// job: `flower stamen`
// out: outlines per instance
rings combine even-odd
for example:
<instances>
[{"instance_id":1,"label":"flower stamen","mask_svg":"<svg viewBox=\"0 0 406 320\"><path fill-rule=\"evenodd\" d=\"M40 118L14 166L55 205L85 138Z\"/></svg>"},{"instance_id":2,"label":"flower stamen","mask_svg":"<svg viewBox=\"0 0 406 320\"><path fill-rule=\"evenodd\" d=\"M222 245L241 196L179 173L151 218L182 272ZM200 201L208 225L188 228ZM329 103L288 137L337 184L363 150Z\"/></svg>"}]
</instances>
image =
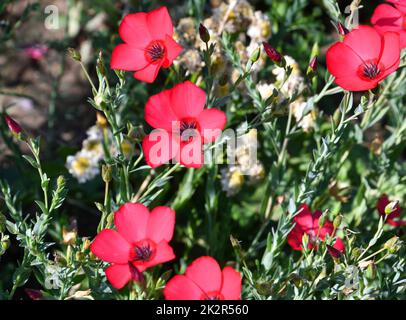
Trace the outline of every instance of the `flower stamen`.
<instances>
[{"instance_id":1,"label":"flower stamen","mask_svg":"<svg viewBox=\"0 0 406 320\"><path fill-rule=\"evenodd\" d=\"M147 60L151 62L152 63L154 63L164 58L166 54L166 49L162 41L158 40L156 41L152 41L147 47L145 53Z\"/></svg>"}]
</instances>

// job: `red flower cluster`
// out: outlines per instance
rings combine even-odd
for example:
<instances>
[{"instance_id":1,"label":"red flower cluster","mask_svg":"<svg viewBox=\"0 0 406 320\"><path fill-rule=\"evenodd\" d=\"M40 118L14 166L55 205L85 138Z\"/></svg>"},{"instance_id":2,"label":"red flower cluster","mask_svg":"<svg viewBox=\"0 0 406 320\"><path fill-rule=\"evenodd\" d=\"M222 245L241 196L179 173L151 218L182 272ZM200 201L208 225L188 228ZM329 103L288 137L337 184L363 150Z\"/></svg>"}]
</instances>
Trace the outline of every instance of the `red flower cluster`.
<instances>
[{"instance_id":1,"label":"red flower cluster","mask_svg":"<svg viewBox=\"0 0 406 320\"><path fill-rule=\"evenodd\" d=\"M319 219L322 214L322 211L315 211L313 214L305 203L300 206L301 211L294 219L295 225L293 229L288 236L288 242L291 247L295 250L303 250L303 244L302 239L304 234L307 234L309 237L308 249L311 249L317 247L317 240L324 240L327 235L333 236L334 230L332 222L327 220L321 228L319 225ZM335 242L332 247L340 252L344 252L345 248L344 244L341 238L337 237Z\"/></svg>"},{"instance_id":2,"label":"red flower cluster","mask_svg":"<svg viewBox=\"0 0 406 320\"><path fill-rule=\"evenodd\" d=\"M144 205L140 204L127 203L120 208L114 215L114 223L117 230L107 229L102 230L96 237L90 248L93 254L102 260L112 264L106 270L106 275L111 284L118 289L122 288L125 284L131 280L138 281L142 278L142 272L146 269L161 263L169 261L175 258L173 251L168 242L172 239L175 221L175 213L171 208L162 206L154 208L150 213Z\"/></svg>"},{"instance_id":3,"label":"red flower cluster","mask_svg":"<svg viewBox=\"0 0 406 320\"><path fill-rule=\"evenodd\" d=\"M344 36L343 42L338 42L331 46L327 53L327 67L329 71L335 78L335 82L344 89L350 91L362 91L375 88L381 81L398 68L400 61L400 47L399 34L394 32L386 32L381 34L374 28L367 26L360 26Z\"/></svg>"},{"instance_id":4,"label":"red flower cluster","mask_svg":"<svg viewBox=\"0 0 406 320\"><path fill-rule=\"evenodd\" d=\"M112 53L111 64L111 68L119 70L135 71L134 77L139 80L146 82L151 83L156 79L158 72L161 67L168 68L183 49L173 38L174 29L171 18L166 7L161 7L148 13L141 12L125 16L120 26L119 31L120 36L125 43L117 46Z\"/></svg>"},{"instance_id":5,"label":"red flower cluster","mask_svg":"<svg viewBox=\"0 0 406 320\"><path fill-rule=\"evenodd\" d=\"M387 223L395 227L400 227L398 226L406 225L406 220L399 220L396 218L399 218L401 214L401 208L398 202L395 207L393 212L388 215L385 213L385 209L387 205L391 202L386 194L383 194L378 200L376 207L377 207L379 214L383 216L387 216L386 220L386 224Z\"/></svg>"},{"instance_id":6,"label":"red flower cluster","mask_svg":"<svg viewBox=\"0 0 406 320\"><path fill-rule=\"evenodd\" d=\"M208 109L204 109L206 101L206 95L204 91L191 82L187 81L177 85L171 89L163 91L160 93L150 97L145 108L145 121L155 129L151 134L144 138L142 145L145 159L147 163L154 168L165 163L174 158L180 163L185 166L198 168L202 166L203 162L202 144L214 142L221 132L226 123L226 116L224 112L214 108Z\"/></svg>"},{"instance_id":7,"label":"red flower cluster","mask_svg":"<svg viewBox=\"0 0 406 320\"><path fill-rule=\"evenodd\" d=\"M176 275L168 282L164 290L165 299L170 300L241 300L241 277L240 273L230 267L225 267L222 271L216 260L208 256L204 256L197 259L188 266L184 275Z\"/></svg>"}]
</instances>

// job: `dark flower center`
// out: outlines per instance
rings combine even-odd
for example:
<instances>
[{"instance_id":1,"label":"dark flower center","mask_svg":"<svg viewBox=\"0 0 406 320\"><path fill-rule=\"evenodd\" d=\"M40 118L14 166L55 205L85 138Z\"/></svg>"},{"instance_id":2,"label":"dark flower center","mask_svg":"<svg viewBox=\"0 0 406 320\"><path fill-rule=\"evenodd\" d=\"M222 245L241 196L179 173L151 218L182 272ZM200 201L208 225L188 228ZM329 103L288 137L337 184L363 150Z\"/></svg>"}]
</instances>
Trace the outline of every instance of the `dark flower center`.
<instances>
[{"instance_id":1,"label":"dark flower center","mask_svg":"<svg viewBox=\"0 0 406 320\"><path fill-rule=\"evenodd\" d=\"M380 73L381 72L378 65L376 63L370 62L369 63L365 63L363 66L363 76L371 80L376 78Z\"/></svg>"},{"instance_id":2,"label":"dark flower center","mask_svg":"<svg viewBox=\"0 0 406 320\"><path fill-rule=\"evenodd\" d=\"M135 255L134 260L132 261L146 262L150 260L153 254L153 251L149 243L145 243L143 244L137 245L134 247Z\"/></svg>"},{"instance_id":3,"label":"dark flower center","mask_svg":"<svg viewBox=\"0 0 406 320\"><path fill-rule=\"evenodd\" d=\"M166 49L163 42L159 40L155 40L157 41L152 41L147 47L145 53L147 60L153 63L164 58L166 54Z\"/></svg>"},{"instance_id":4,"label":"dark flower center","mask_svg":"<svg viewBox=\"0 0 406 320\"><path fill-rule=\"evenodd\" d=\"M181 141L189 141L196 137L198 133L198 124L196 120L194 119L183 119L180 123L179 132L180 138L181 136Z\"/></svg>"},{"instance_id":5,"label":"dark flower center","mask_svg":"<svg viewBox=\"0 0 406 320\"><path fill-rule=\"evenodd\" d=\"M216 300L224 300L224 299L223 295L219 292L215 291L215 292L204 293L201 299L202 300L209 300L213 301Z\"/></svg>"}]
</instances>

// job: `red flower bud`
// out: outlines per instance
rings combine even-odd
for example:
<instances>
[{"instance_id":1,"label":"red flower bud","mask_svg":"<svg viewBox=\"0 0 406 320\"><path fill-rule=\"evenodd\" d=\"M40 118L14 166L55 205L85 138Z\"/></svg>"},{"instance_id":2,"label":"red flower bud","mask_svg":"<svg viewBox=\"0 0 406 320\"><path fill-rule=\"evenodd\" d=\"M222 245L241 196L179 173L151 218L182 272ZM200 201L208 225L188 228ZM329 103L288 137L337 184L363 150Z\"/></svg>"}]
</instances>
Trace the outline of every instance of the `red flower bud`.
<instances>
[{"instance_id":1,"label":"red flower bud","mask_svg":"<svg viewBox=\"0 0 406 320\"><path fill-rule=\"evenodd\" d=\"M263 46L266 53L270 59L274 62L278 63L282 61L282 55L274 48L266 42L263 42Z\"/></svg>"},{"instance_id":2,"label":"red flower bud","mask_svg":"<svg viewBox=\"0 0 406 320\"><path fill-rule=\"evenodd\" d=\"M349 33L349 30L342 24L340 23L342 22L338 22L337 26L339 34L342 36L343 36Z\"/></svg>"},{"instance_id":3,"label":"red flower bud","mask_svg":"<svg viewBox=\"0 0 406 320\"><path fill-rule=\"evenodd\" d=\"M199 31L200 37L203 42L208 43L210 39L210 35L207 29L204 25L200 23L199 27Z\"/></svg>"},{"instance_id":4,"label":"red flower bud","mask_svg":"<svg viewBox=\"0 0 406 320\"><path fill-rule=\"evenodd\" d=\"M8 126L11 132L15 134L19 134L22 130L22 129L19 124L10 117L11 116L5 115L5 119Z\"/></svg>"},{"instance_id":5,"label":"red flower bud","mask_svg":"<svg viewBox=\"0 0 406 320\"><path fill-rule=\"evenodd\" d=\"M309 64L309 68L310 67L312 71L316 71L317 70L318 62L318 57L316 56L314 56L311 60Z\"/></svg>"}]
</instances>

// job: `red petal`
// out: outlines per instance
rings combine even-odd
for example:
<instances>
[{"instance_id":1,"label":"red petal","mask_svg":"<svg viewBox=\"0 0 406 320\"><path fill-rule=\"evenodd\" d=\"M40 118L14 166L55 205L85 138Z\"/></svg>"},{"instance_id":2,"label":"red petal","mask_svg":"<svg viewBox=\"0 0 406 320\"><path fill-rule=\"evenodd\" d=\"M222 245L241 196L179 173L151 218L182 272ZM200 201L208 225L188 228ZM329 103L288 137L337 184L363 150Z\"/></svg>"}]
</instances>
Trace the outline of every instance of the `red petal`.
<instances>
[{"instance_id":1,"label":"red petal","mask_svg":"<svg viewBox=\"0 0 406 320\"><path fill-rule=\"evenodd\" d=\"M364 62L356 54L352 49L341 42L337 42L328 49L326 59L327 67L330 73L336 78L347 77L359 78L357 73L359 66Z\"/></svg>"},{"instance_id":2,"label":"red petal","mask_svg":"<svg viewBox=\"0 0 406 320\"><path fill-rule=\"evenodd\" d=\"M177 116L180 120L184 118L197 118L204 108L206 101L206 93L200 88L191 82L187 81L177 85L172 89L171 104L173 110Z\"/></svg>"},{"instance_id":3,"label":"red petal","mask_svg":"<svg viewBox=\"0 0 406 320\"><path fill-rule=\"evenodd\" d=\"M149 216L149 212L147 208L143 205L139 203L128 203L119 208L119 210L114 214L114 219L115 225L119 233L130 243L133 243L145 239L147 227Z\"/></svg>"},{"instance_id":4,"label":"red petal","mask_svg":"<svg viewBox=\"0 0 406 320\"><path fill-rule=\"evenodd\" d=\"M147 228L147 232L146 237L151 240L153 240L156 244L163 240L168 242L172 239L175 223L175 214L174 210L168 207L162 206L158 206L151 211L148 222Z\"/></svg>"},{"instance_id":5,"label":"red petal","mask_svg":"<svg viewBox=\"0 0 406 320\"><path fill-rule=\"evenodd\" d=\"M302 229L301 229L297 224L288 235L287 240L288 244L292 247L293 250L302 250L302 238L304 233Z\"/></svg>"},{"instance_id":6,"label":"red petal","mask_svg":"<svg viewBox=\"0 0 406 320\"><path fill-rule=\"evenodd\" d=\"M110 266L105 269L106 276L108 280L114 288L119 289L123 288L131 279L131 274L130 267L127 262L127 264L115 264Z\"/></svg>"},{"instance_id":7,"label":"red petal","mask_svg":"<svg viewBox=\"0 0 406 320\"><path fill-rule=\"evenodd\" d=\"M357 75L349 75L351 76L346 76L338 78L335 79L335 83L339 86L348 91L362 91L369 90L374 88L378 85L379 79L379 78L370 81L366 81L362 79Z\"/></svg>"},{"instance_id":8,"label":"red petal","mask_svg":"<svg viewBox=\"0 0 406 320\"><path fill-rule=\"evenodd\" d=\"M173 37L173 27L172 20L166 7L163 6L148 13L147 16L147 21L150 33L154 40L164 40L166 35Z\"/></svg>"},{"instance_id":9,"label":"red petal","mask_svg":"<svg viewBox=\"0 0 406 320\"><path fill-rule=\"evenodd\" d=\"M327 220L326 221L322 227L323 228L319 228L318 223L318 218L317 221L315 221L315 225L314 226L316 234L318 233L320 239L323 240L327 234L331 235L334 229L333 225L331 221Z\"/></svg>"},{"instance_id":10,"label":"red petal","mask_svg":"<svg viewBox=\"0 0 406 320\"><path fill-rule=\"evenodd\" d=\"M333 246L333 248L334 248L341 252L345 252L345 246L341 238L337 236L336 241Z\"/></svg>"},{"instance_id":11,"label":"red petal","mask_svg":"<svg viewBox=\"0 0 406 320\"><path fill-rule=\"evenodd\" d=\"M175 275L166 285L164 291L164 296L166 300L200 300L204 293L195 283L183 275Z\"/></svg>"},{"instance_id":12,"label":"red petal","mask_svg":"<svg viewBox=\"0 0 406 320\"><path fill-rule=\"evenodd\" d=\"M300 207L301 211L298 215L295 216L294 220L297 225L303 230L311 230L313 229L314 221L313 223L314 218L309 208L306 204L302 204Z\"/></svg>"},{"instance_id":13,"label":"red petal","mask_svg":"<svg viewBox=\"0 0 406 320\"><path fill-rule=\"evenodd\" d=\"M225 267L222 272L223 280L221 292L225 300L240 300L241 298L242 283L241 274L232 268L230 267Z\"/></svg>"},{"instance_id":14,"label":"red petal","mask_svg":"<svg viewBox=\"0 0 406 320\"><path fill-rule=\"evenodd\" d=\"M171 246L165 241L162 241L156 245L156 253L154 257L149 261L145 262L133 262L133 265L141 272L142 272L146 269L162 263L167 262L172 260L176 257Z\"/></svg>"},{"instance_id":15,"label":"red petal","mask_svg":"<svg viewBox=\"0 0 406 320\"><path fill-rule=\"evenodd\" d=\"M153 130L151 134L147 136L143 139L142 146L143 151L145 159L148 165L154 168L166 163L170 160L173 159L178 152L179 146L177 142L167 131L163 130Z\"/></svg>"},{"instance_id":16,"label":"red petal","mask_svg":"<svg viewBox=\"0 0 406 320\"><path fill-rule=\"evenodd\" d=\"M165 47L167 51L167 55L163 65L164 68L168 68L179 55L181 52L183 48L171 37L170 36L166 36L165 41Z\"/></svg>"},{"instance_id":17,"label":"red petal","mask_svg":"<svg viewBox=\"0 0 406 320\"><path fill-rule=\"evenodd\" d=\"M134 73L134 78L141 81L145 82L150 83L154 82L158 74L160 68L162 64L162 60L158 63L152 63L148 65L143 69L139 70Z\"/></svg>"},{"instance_id":18,"label":"red petal","mask_svg":"<svg viewBox=\"0 0 406 320\"><path fill-rule=\"evenodd\" d=\"M377 6L371 18L371 22L374 26L374 28L382 34L387 31L402 31L402 24L403 18L401 13L394 7L390 5L386 4L382 4Z\"/></svg>"},{"instance_id":19,"label":"red petal","mask_svg":"<svg viewBox=\"0 0 406 320\"><path fill-rule=\"evenodd\" d=\"M383 78L395 71L398 67L400 62L400 50L401 52L399 35L394 32L386 32L383 36L384 41L383 44L383 48L382 53L380 58L380 62L384 65L385 71L382 76Z\"/></svg>"},{"instance_id":20,"label":"red petal","mask_svg":"<svg viewBox=\"0 0 406 320\"><path fill-rule=\"evenodd\" d=\"M369 26L360 25L358 28L353 30L345 36L343 43L354 51L362 60L366 61L375 59L379 58L381 50L382 43L382 39L378 32L373 28Z\"/></svg>"},{"instance_id":21,"label":"red petal","mask_svg":"<svg viewBox=\"0 0 406 320\"><path fill-rule=\"evenodd\" d=\"M148 27L147 18L147 14L143 12L138 12L140 13L129 14L125 16L119 27L119 32L120 36L125 42L141 49L144 49L153 39L151 35Z\"/></svg>"},{"instance_id":22,"label":"red petal","mask_svg":"<svg viewBox=\"0 0 406 320\"><path fill-rule=\"evenodd\" d=\"M132 71L139 70L144 68L149 64L145 57L144 51L131 46L127 44L119 44L113 51L111 59L111 68L115 70L121 70Z\"/></svg>"},{"instance_id":23,"label":"red petal","mask_svg":"<svg viewBox=\"0 0 406 320\"><path fill-rule=\"evenodd\" d=\"M100 259L107 262L114 263L123 264L128 262L130 255L131 246L119 233L113 230L109 229L104 229L98 234L93 242L90 247L91 252L95 255Z\"/></svg>"},{"instance_id":24,"label":"red petal","mask_svg":"<svg viewBox=\"0 0 406 320\"><path fill-rule=\"evenodd\" d=\"M204 161L204 156L202 146L202 140L200 136L198 136L193 138L193 140L187 143L181 143L179 151L176 155L176 159L178 162L186 167L193 168L202 168Z\"/></svg>"},{"instance_id":25,"label":"red petal","mask_svg":"<svg viewBox=\"0 0 406 320\"><path fill-rule=\"evenodd\" d=\"M199 286L205 293L220 291L222 282L222 275L221 270L216 260L211 257L207 256L203 256L195 260L188 266L186 270L185 275Z\"/></svg>"},{"instance_id":26,"label":"red petal","mask_svg":"<svg viewBox=\"0 0 406 320\"><path fill-rule=\"evenodd\" d=\"M176 114L173 111L171 107L171 90L165 90L150 97L145 107L145 119L148 124L154 128L159 129L163 129L171 133L172 128L172 124L174 121L178 121Z\"/></svg>"},{"instance_id":27,"label":"red petal","mask_svg":"<svg viewBox=\"0 0 406 320\"><path fill-rule=\"evenodd\" d=\"M197 119L199 124L201 133L204 138L204 142L207 143L214 142L221 133L227 121L227 117L226 117L225 113L217 109L206 109L201 112Z\"/></svg>"}]
</instances>

